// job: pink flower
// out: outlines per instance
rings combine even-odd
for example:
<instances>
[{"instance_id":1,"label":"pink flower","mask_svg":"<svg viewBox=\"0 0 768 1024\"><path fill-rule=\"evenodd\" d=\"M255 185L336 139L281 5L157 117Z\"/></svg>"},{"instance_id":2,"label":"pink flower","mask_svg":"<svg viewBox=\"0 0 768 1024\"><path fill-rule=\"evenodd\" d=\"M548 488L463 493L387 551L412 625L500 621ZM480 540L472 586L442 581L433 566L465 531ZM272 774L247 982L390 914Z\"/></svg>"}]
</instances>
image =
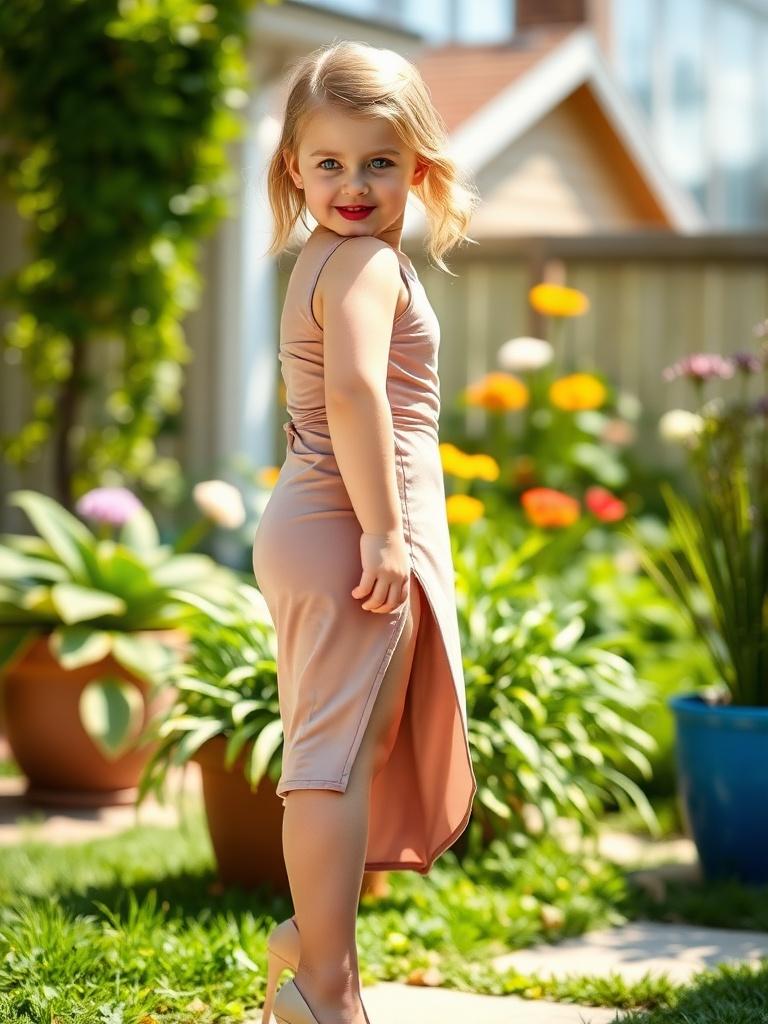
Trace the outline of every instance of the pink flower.
<instances>
[{"instance_id":1,"label":"pink flower","mask_svg":"<svg viewBox=\"0 0 768 1024\"><path fill-rule=\"evenodd\" d=\"M715 377L723 379L733 377L735 370L733 363L729 360L717 354L707 353L695 353L681 359L663 370L662 375L667 382L681 376L685 376L696 381L701 381Z\"/></svg>"},{"instance_id":2,"label":"pink flower","mask_svg":"<svg viewBox=\"0 0 768 1024\"><path fill-rule=\"evenodd\" d=\"M75 508L78 514L97 523L105 523L117 526L121 526L133 517L136 511L143 506L141 502L131 491L123 487L97 487L83 494L76 503Z\"/></svg>"}]
</instances>

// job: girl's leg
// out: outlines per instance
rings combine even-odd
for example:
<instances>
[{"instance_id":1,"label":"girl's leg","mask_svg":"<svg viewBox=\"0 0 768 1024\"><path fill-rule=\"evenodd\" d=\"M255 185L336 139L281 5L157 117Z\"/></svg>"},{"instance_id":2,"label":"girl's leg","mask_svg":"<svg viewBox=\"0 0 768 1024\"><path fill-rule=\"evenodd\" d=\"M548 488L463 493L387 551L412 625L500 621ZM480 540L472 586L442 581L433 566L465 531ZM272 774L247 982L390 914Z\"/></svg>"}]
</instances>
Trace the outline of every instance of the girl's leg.
<instances>
[{"instance_id":1,"label":"girl's leg","mask_svg":"<svg viewBox=\"0 0 768 1024\"><path fill-rule=\"evenodd\" d=\"M301 943L301 958L295 982L321 1024L365 1024L360 995L356 941L356 920L367 846L370 789L373 776L387 760L403 710L420 615L420 588L412 575L410 595L411 611L385 674L344 793L327 790L294 790L287 793L283 821L283 848Z\"/></svg>"}]
</instances>

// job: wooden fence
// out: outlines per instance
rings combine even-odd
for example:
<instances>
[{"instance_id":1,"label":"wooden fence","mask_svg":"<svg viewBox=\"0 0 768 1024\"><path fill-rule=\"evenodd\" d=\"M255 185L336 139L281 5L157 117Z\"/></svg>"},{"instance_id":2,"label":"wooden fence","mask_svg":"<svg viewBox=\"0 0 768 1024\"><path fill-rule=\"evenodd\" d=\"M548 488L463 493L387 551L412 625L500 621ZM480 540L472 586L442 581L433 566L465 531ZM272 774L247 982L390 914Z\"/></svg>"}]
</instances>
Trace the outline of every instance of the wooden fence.
<instances>
[{"instance_id":1,"label":"wooden fence","mask_svg":"<svg viewBox=\"0 0 768 1024\"><path fill-rule=\"evenodd\" d=\"M557 371L594 370L606 375L611 384L640 398L643 456L669 464L678 456L659 441L656 427L659 415L672 407L693 407L690 387L685 381L663 382L662 369L680 356L697 351L729 353L757 346L752 327L768 317L768 233L686 237L647 232L617 236L525 238L484 241L478 246L463 246L445 259L456 278L430 266L420 254L409 252L441 323L440 370L442 402L444 411L468 383L498 367L497 352L504 341L521 334L547 338L549 330L555 332ZM536 315L527 299L529 287L547 278L584 290L592 306L586 315L558 323ZM479 435L485 427L483 410L464 410L466 430ZM766 392L765 378L759 376L749 383L754 396ZM281 298L292 266L286 264L281 271ZM714 383L706 395L717 395L722 388Z\"/></svg>"}]
</instances>

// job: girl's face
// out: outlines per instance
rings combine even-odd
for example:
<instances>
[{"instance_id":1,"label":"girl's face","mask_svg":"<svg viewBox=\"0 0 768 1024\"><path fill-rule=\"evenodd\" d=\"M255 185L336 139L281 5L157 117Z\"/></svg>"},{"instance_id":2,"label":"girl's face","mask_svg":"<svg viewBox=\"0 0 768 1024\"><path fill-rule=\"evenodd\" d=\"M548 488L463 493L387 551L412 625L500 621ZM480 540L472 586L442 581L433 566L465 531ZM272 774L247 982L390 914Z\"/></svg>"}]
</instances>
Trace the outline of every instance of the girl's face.
<instances>
[{"instance_id":1,"label":"girl's face","mask_svg":"<svg viewBox=\"0 0 768 1024\"><path fill-rule=\"evenodd\" d=\"M405 206L410 188L422 181L428 170L428 165L419 160L414 152L403 144L388 121L383 118L353 116L330 106L324 106L311 115L302 134L297 155L286 156L286 164L296 187L304 191L307 208L318 223L340 234L382 236L399 244ZM346 218L339 208L361 206L372 208L366 216L358 219Z\"/></svg>"}]
</instances>

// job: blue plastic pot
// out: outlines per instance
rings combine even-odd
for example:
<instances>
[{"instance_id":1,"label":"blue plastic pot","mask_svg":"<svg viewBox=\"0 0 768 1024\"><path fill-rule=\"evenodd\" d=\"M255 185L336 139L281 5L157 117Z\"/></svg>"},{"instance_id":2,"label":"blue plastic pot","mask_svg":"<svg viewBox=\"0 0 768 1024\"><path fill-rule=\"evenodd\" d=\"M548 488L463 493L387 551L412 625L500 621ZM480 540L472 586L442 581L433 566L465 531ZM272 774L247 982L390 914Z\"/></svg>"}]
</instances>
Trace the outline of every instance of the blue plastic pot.
<instances>
[{"instance_id":1,"label":"blue plastic pot","mask_svg":"<svg viewBox=\"0 0 768 1024\"><path fill-rule=\"evenodd\" d=\"M698 693L671 697L668 702L675 716L678 787L684 819L697 848L704 877L711 880L733 878L751 884L768 884L768 708L707 704Z\"/></svg>"}]
</instances>

